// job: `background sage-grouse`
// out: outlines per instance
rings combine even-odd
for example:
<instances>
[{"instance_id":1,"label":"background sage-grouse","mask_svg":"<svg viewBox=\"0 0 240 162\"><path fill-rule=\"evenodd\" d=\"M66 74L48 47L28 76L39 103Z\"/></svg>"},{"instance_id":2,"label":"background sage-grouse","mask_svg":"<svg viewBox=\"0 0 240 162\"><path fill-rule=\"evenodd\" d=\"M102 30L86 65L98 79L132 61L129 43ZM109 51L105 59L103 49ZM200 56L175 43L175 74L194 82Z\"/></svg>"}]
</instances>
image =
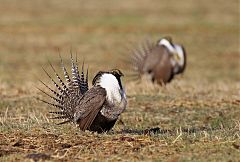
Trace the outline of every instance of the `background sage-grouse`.
<instances>
[{"instance_id":1,"label":"background sage-grouse","mask_svg":"<svg viewBox=\"0 0 240 162\"><path fill-rule=\"evenodd\" d=\"M186 65L186 53L184 47L181 45L172 43L172 41L170 37L166 37L161 39L155 44L148 40L143 44L139 47L134 50L131 56L131 61L133 65L133 70L138 73L136 74L141 77L145 76L153 82L157 82L159 84L165 84L171 81L174 77L176 75L184 72Z\"/></svg>"},{"instance_id":2,"label":"background sage-grouse","mask_svg":"<svg viewBox=\"0 0 240 162\"><path fill-rule=\"evenodd\" d=\"M92 82L92 88L88 89L88 69L85 75L84 68L84 62L82 65L82 70L80 75L77 64L77 58L75 62L71 56L72 72L72 77L70 77L65 67L61 57L61 64L66 82L63 81L54 68L50 63L51 67L53 70L59 83L58 83L51 77L47 71L43 69L55 86L57 90L52 89L48 85L41 81L43 84L54 96L51 95L40 89L38 89L55 101L52 103L41 99L40 100L46 103L59 109L61 111L51 112L49 113L60 115L52 118L53 119L64 119L64 121L58 124L62 124L70 122L77 124L80 129L84 131L85 130L95 131L100 133L102 132L109 131L114 125L118 118L121 113L125 110L127 103L126 95L124 90L120 79L123 74L120 70L115 69L110 71L101 71L97 73Z\"/></svg>"}]
</instances>

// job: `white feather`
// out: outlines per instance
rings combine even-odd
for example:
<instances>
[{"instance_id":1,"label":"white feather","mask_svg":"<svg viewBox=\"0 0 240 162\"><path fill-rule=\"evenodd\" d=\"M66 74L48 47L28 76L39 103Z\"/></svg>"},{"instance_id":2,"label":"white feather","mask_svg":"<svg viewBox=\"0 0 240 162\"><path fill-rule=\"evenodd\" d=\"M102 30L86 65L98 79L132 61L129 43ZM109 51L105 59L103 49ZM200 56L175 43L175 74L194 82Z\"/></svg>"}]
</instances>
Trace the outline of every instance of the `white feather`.
<instances>
[{"instance_id":1,"label":"white feather","mask_svg":"<svg viewBox=\"0 0 240 162\"><path fill-rule=\"evenodd\" d=\"M164 45L172 54L177 55L179 55L177 56L181 59L177 60L171 60L172 65L175 66L176 64L176 62L179 66L183 66L184 64L184 52L182 46L177 44L172 45L167 39L162 39L159 43L159 45Z\"/></svg>"},{"instance_id":2,"label":"white feather","mask_svg":"<svg viewBox=\"0 0 240 162\"><path fill-rule=\"evenodd\" d=\"M119 84L118 81L114 75L110 74L103 74L100 79L100 86L106 90L107 94L107 99L111 102L113 103L116 102L120 103L122 99L122 95L126 94L123 92L121 92L121 89ZM125 94L122 94L123 93Z\"/></svg>"},{"instance_id":3,"label":"white feather","mask_svg":"<svg viewBox=\"0 0 240 162\"><path fill-rule=\"evenodd\" d=\"M176 52L175 51L174 47L172 46L170 42L166 39L161 39L161 42L160 40L159 45L163 45L164 46L172 53Z\"/></svg>"},{"instance_id":4,"label":"white feather","mask_svg":"<svg viewBox=\"0 0 240 162\"><path fill-rule=\"evenodd\" d=\"M181 66L185 65L184 64L184 60L185 62L184 57L184 52L182 46L177 44L174 44L174 49L175 47L176 52L180 59L178 60L178 64Z\"/></svg>"}]
</instances>

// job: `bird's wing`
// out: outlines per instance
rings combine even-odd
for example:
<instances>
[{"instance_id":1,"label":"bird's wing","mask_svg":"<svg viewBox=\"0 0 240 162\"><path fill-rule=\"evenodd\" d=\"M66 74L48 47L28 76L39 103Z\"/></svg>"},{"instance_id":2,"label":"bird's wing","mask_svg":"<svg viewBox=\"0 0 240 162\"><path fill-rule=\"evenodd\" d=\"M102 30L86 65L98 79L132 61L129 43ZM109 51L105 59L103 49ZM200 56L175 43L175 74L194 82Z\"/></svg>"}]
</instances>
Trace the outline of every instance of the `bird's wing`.
<instances>
[{"instance_id":1,"label":"bird's wing","mask_svg":"<svg viewBox=\"0 0 240 162\"><path fill-rule=\"evenodd\" d=\"M97 87L92 87L90 90L85 93L80 102L78 107L76 107L76 110L74 116L74 121L79 125L80 129L84 131L84 130L89 129L89 128L99 112L101 110L106 98L106 93L105 89L104 89L99 86L95 86Z\"/></svg>"},{"instance_id":2,"label":"bird's wing","mask_svg":"<svg viewBox=\"0 0 240 162\"><path fill-rule=\"evenodd\" d=\"M72 67L71 71L72 73L72 77L70 77L63 63L61 56L60 55L61 61L61 65L65 79L65 83L63 80L59 75L54 68L51 63L49 63L52 69L55 74L58 81L55 81L45 69L43 69L44 71L53 83L55 87L55 89L51 88L41 80L39 81L49 90L50 94L40 89L39 90L52 99L55 102L50 102L40 99L38 100L40 100L47 104L58 108L61 111L54 111L49 113L60 115L52 118L53 119L65 119L65 121L59 124L62 124L68 122L73 121L73 114L74 116L76 106L78 105L80 101L82 96L88 91L88 69L85 77L84 70L84 64L82 64L82 71L80 75L77 64L77 57L75 62L73 59L71 54L71 61Z\"/></svg>"},{"instance_id":3,"label":"bird's wing","mask_svg":"<svg viewBox=\"0 0 240 162\"><path fill-rule=\"evenodd\" d=\"M154 43L151 40L147 39L147 40L132 51L131 60L133 68L133 70L137 72L138 73L142 74L143 73L143 69L146 58L150 55L154 47Z\"/></svg>"}]
</instances>

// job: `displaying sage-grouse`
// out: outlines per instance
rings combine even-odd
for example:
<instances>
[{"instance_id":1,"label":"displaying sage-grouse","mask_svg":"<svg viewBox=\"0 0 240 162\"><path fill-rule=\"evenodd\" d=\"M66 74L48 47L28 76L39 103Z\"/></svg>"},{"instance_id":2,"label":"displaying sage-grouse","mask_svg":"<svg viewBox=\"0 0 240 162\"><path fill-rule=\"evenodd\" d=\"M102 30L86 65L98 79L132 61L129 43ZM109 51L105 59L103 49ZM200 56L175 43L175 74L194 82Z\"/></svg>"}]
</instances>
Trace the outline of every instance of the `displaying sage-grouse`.
<instances>
[{"instance_id":1,"label":"displaying sage-grouse","mask_svg":"<svg viewBox=\"0 0 240 162\"><path fill-rule=\"evenodd\" d=\"M152 82L156 82L159 84L165 84L169 82L173 79L175 75L182 73L183 73L186 67L186 54L185 50L183 46L178 44L173 44L171 39L170 37L166 37L161 39L155 44L148 40L138 48L134 50L133 51L131 62L132 62L134 71L138 73L136 74L140 76L140 77L145 76L151 80Z\"/></svg>"},{"instance_id":2,"label":"displaying sage-grouse","mask_svg":"<svg viewBox=\"0 0 240 162\"><path fill-rule=\"evenodd\" d=\"M51 95L40 89L38 89L55 101L52 103L41 99L40 100L46 103L59 109L61 111L51 112L49 113L60 115L52 118L53 119L64 119L64 121L58 124L62 124L70 122L77 124L80 129L84 131L88 130L100 133L108 131L113 127L118 118L121 113L125 110L127 103L126 95L121 82L120 78L124 75L120 70L102 71L98 72L94 78L92 82L92 88L88 89L88 70L84 73L84 62L82 66L81 76L79 73L77 63L77 59L75 62L71 56L72 72L72 76L71 79L65 67L61 57L61 64L66 82L63 81L54 68L50 63L51 67L53 70L59 83L58 83L51 77L47 71L43 69L55 86L56 90L51 88L43 82L41 81L43 84L54 96Z\"/></svg>"}]
</instances>

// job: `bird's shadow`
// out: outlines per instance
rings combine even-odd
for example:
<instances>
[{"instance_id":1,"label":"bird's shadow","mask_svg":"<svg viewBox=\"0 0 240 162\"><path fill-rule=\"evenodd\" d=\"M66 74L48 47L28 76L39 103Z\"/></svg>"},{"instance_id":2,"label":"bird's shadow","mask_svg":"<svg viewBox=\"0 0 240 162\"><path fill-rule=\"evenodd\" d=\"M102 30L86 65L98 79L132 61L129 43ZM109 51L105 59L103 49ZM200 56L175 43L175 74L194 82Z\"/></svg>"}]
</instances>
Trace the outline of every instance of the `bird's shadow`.
<instances>
[{"instance_id":1,"label":"bird's shadow","mask_svg":"<svg viewBox=\"0 0 240 162\"><path fill-rule=\"evenodd\" d=\"M158 127L153 127L155 128L143 129L124 129L120 131L113 132L111 133L118 134L125 134L146 135L153 134L157 135L164 134L176 134L178 132L186 133L189 134L196 133L204 131L213 131L223 129L221 128L215 128L205 127L191 128L187 128L171 129L173 130L167 129L162 129Z\"/></svg>"}]
</instances>

